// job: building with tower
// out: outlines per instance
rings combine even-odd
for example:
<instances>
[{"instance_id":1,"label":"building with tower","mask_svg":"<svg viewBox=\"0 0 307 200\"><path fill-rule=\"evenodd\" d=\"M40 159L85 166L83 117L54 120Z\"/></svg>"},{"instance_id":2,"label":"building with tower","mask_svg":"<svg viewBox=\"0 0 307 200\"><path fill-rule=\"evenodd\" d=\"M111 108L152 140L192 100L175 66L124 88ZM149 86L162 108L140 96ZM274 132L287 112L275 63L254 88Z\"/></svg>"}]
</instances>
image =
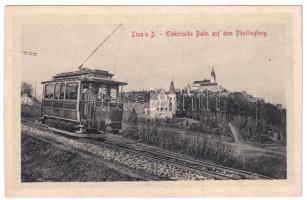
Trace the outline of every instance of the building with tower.
<instances>
[{"instance_id":1,"label":"building with tower","mask_svg":"<svg viewBox=\"0 0 307 200\"><path fill-rule=\"evenodd\" d=\"M192 85L192 89L198 92L202 92L200 93L207 91L214 92L212 93L219 92L220 90L219 85L216 80L216 74L213 68L213 66L211 71L210 78L211 79L206 79L206 78L202 80L198 81L194 81Z\"/></svg>"},{"instance_id":2,"label":"building with tower","mask_svg":"<svg viewBox=\"0 0 307 200\"><path fill-rule=\"evenodd\" d=\"M188 96L192 96L193 94L192 88L190 84L189 84L183 89L182 93Z\"/></svg>"},{"instance_id":3,"label":"building with tower","mask_svg":"<svg viewBox=\"0 0 307 200\"><path fill-rule=\"evenodd\" d=\"M149 108L145 110L145 112L149 118L171 118L175 117L177 105L176 94L176 92L173 80L172 80L168 91L161 89L155 90L150 92L150 97Z\"/></svg>"}]
</instances>

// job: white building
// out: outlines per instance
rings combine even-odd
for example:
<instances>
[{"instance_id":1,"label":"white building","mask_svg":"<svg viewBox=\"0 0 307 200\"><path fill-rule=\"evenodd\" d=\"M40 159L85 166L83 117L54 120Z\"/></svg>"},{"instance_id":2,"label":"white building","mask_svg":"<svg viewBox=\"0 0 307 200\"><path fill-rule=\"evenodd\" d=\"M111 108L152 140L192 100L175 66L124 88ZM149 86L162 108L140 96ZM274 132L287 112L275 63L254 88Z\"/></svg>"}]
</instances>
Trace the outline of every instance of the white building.
<instances>
[{"instance_id":1,"label":"white building","mask_svg":"<svg viewBox=\"0 0 307 200\"><path fill-rule=\"evenodd\" d=\"M210 79L211 80L206 79L199 81L194 81L192 86L193 90L195 90L199 92L204 92L208 90L208 91L215 92L219 92L220 90L219 85L216 81L216 75L214 69L212 68Z\"/></svg>"},{"instance_id":2,"label":"white building","mask_svg":"<svg viewBox=\"0 0 307 200\"><path fill-rule=\"evenodd\" d=\"M177 103L176 102L176 93L173 80L172 82L171 80L170 88L168 92L163 89L156 90L151 92L150 95L149 109L148 109L144 112L151 118L172 118L175 116L176 112Z\"/></svg>"},{"instance_id":3,"label":"white building","mask_svg":"<svg viewBox=\"0 0 307 200\"><path fill-rule=\"evenodd\" d=\"M192 91L193 91L191 86L190 85L189 83L184 89L184 92L187 96L191 96L192 95Z\"/></svg>"},{"instance_id":4,"label":"white building","mask_svg":"<svg viewBox=\"0 0 307 200\"><path fill-rule=\"evenodd\" d=\"M21 104L25 105L29 105L30 106L34 105L35 101L35 99L31 96L26 93L24 93L21 98Z\"/></svg>"}]
</instances>

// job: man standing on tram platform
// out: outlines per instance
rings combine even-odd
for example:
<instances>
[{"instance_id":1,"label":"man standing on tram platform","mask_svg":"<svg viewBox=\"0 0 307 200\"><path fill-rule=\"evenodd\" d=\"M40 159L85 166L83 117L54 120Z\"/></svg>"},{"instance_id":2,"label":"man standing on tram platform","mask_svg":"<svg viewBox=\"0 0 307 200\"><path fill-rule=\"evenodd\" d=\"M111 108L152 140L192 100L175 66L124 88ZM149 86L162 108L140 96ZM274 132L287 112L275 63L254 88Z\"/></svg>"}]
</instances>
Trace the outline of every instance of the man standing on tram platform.
<instances>
[{"instance_id":1,"label":"man standing on tram platform","mask_svg":"<svg viewBox=\"0 0 307 200\"><path fill-rule=\"evenodd\" d=\"M84 107L84 115L86 119L91 120L92 115L94 107L94 102L95 92L93 86L92 82L91 84L90 82L89 87L87 90L85 90L83 94L85 102Z\"/></svg>"}]
</instances>

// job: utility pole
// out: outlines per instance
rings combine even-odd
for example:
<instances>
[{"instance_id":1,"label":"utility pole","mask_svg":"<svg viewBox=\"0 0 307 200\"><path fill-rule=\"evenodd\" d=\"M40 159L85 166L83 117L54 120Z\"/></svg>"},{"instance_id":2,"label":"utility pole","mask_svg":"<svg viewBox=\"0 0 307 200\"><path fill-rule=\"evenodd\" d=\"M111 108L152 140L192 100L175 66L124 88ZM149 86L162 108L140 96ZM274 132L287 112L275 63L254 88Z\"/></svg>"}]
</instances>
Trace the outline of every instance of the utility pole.
<instances>
[{"instance_id":1,"label":"utility pole","mask_svg":"<svg viewBox=\"0 0 307 200\"><path fill-rule=\"evenodd\" d=\"M257 100L256 102L256 129L257 127L258 122L257 117L258 119L257 112Z\"/></svg>"},{"instance_id":2,"label":"utility pole","mask_svg":"<svg viewBox=\"0 0 307 200\"><path fill-rule=\"evenodd\" d=\"M216 98L216 111L219 111L219 106L218 103L219 105L219 100L217 96Z\"/></svg>"},{"instance_id":3,"label":"utility pole","mask_svg":"<svg viewBox=\"0 0 307 200\"><path fill-rule=\"evenodd\" d=\"M34 96L36 100L36 80L35 82L34 91Z\"/></svg>"},{"instance_id":4,"label":"utility pole","mask_svg":"<svg viewBox=\"0 0 307 200\"><path fill-rule=\"evenodd\" d=\"M219 91L219 95L218 99L219 98L218 100L219 104L218 102L219 108L219 112L220 110L220 93Z\"/></svg>"},{"instance_id":5,"label":"utility pole","mask_svg":"<svg viewBox=\"0 0 307 200\"><path fill-rule=\"evenodd\" d=\"M207 108L209 111L209 97L208 88L207 91Z\"/></svg>"}]
</instances>

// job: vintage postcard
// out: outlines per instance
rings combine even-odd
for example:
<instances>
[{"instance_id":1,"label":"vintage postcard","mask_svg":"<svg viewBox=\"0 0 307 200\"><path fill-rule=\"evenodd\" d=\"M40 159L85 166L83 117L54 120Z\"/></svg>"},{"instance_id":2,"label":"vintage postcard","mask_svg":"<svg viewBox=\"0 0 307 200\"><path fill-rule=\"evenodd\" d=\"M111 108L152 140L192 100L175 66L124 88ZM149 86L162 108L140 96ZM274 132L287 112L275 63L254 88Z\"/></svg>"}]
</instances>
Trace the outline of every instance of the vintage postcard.
<instances>
[{"instance_id":1,"label":"vintage postcard","mask_svg":"<svg viewBox=\"0 0 307 200\"><path fill-rule=\"evenodd\" d=\"M297 196L301 194L301 175L302 47L301 6L7 6L5 14L5 163L6 195L10 197L84 197L115 196L128 197L132 196L147 197L254 196Z\"/></svg>"}]
</instances>

